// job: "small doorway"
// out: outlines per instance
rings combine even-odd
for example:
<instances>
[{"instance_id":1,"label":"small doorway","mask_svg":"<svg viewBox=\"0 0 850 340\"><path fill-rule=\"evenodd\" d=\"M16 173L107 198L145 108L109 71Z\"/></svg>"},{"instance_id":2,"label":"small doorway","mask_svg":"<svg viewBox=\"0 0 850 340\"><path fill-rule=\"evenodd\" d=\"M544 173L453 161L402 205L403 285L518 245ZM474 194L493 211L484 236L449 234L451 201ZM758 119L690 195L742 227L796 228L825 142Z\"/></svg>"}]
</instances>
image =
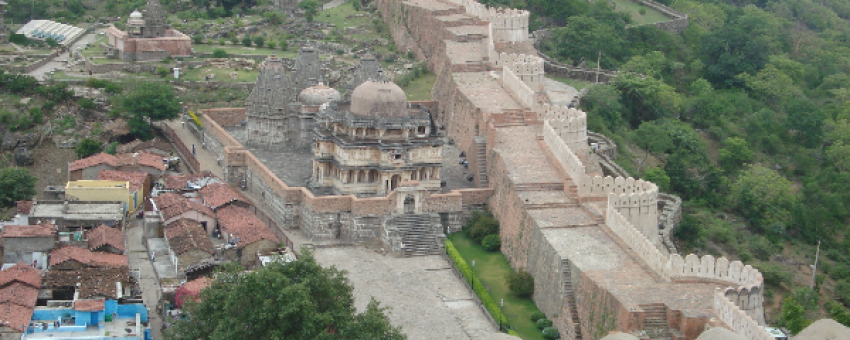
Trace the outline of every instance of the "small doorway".
<instances>
[{"instance_id":1,"label":"small doorway","mask_svg":"<svg viewBox=\"0 0 850 340\"><path fill-rule=\"evenodd\" d=\"M391 177L390 186L389 192L395 190L398 186L401 180L401 176L397 174Z\"/></svg>"},{"instance_id":2,"label":"small doorway","mask_svg":"<svg viewBox=\"0 0 850 340\"><path fill-rule=\"evenodd\" d=\"M413 195L407 195L405 198L403 205L404 205L404 213L407 214L414 214L415 212L415 199Z\"/></svg>"}]
</instances>

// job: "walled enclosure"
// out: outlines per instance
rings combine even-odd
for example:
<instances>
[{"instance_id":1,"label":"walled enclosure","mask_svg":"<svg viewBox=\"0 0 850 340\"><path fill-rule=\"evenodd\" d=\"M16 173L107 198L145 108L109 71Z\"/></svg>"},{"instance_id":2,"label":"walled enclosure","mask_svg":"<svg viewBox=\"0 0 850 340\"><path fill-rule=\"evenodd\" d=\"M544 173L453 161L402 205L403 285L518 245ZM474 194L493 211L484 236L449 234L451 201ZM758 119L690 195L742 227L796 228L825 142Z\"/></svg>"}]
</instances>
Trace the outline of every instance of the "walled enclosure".
<instances>
[{"instance_id":1,"label":"walled enclosure","mask_svg":"<svg viewBox=\"0 0 850 340\"><path fill-rule=\"evenodd\" d=\"M585 113L549 105L539 91L538 58L527 38L527 12L487 9L473 0L423 0L419 1L379 0L377 4L397 44L429 60L428 67L439 76L431 97L441 103L436 116L460 148L470 156L470 167L478 169L477 183L489 183L494 192L487 202L501 222L503 252L514 267L525 267L535 278L535 302L555 323L564 338L599 339L610 330L635 331L693 340L709 325L724 325L751 339L765 339L766 333L757 330L764 317L761 305L762 275L756 270L737 261L707 257L665 255L657 249L661 242L658 234L657 187L651 183L630 178L606 177L589 171ZM723 288L724 294L715 294L716 288ZM503 33L525 30L524 34Z\"/></svg>"}]
</instances>

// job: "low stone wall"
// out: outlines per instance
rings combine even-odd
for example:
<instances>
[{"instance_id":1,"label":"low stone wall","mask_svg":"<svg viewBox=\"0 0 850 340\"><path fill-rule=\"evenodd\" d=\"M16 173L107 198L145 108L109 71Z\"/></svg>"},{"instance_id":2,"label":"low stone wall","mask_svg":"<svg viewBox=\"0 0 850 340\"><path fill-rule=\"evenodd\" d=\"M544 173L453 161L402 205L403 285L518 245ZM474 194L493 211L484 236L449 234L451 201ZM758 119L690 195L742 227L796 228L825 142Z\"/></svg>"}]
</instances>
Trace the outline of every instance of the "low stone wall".
<instances>
[{"instance_id":1,"label":"low stone wall","mask_svg":"<svg viewBox=\"0 0 850 340\"><path fill-rule=\"evenodd\" d=\"M235 126L239 125L245 120L246 108L215 108L213 109L204 109L200 110L200 113L209 117L220 126Z\"/></svg>"},{"instance_id":2,"label":"low stone wall","mask_svg":"<svg viewBox=\"0 0 850 340\"><path fill-rule=\"evenodd\" d=\"M665 5L652 0L637 0L637 2L654 9L673 19L670 20L648 24L645 25L651 25L663 30L675 33L681 33L689 27L689 19L687 14L673 10ZM629 27L645 26L644 25L630 25Z\"/></svg>"},{"instance_id":3,"label":"low stone wall","mask_svg":"<svg viewBox=\"0 0 850 340\"><path fill-rule=\"evenodd\" d=\"M775 340L775 338L765 331L765 329L737 306L734 302L727 298L724 291L716 291L714 299L714 312L718 315L720 320L733 330L736 333L743 336L748 340Z\"/></svg>"}]
</instances>

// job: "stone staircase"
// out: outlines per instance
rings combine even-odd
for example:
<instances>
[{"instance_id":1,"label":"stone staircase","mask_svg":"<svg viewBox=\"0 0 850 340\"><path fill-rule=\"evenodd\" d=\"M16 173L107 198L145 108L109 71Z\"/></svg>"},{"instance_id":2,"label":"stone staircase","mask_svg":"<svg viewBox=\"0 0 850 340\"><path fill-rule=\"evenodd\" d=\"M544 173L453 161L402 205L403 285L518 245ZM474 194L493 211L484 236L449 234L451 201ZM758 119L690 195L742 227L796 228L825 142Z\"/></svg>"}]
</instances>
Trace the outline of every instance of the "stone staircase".
<instances>
[{"instance_id":1,"label":"stone staircase","mask_svg":"<svg viewBox=\"0 0 850 340\"><path fill-rule=\"evenodd\" d=\"M514 126L526 126L525 119L525 115L522 109L503 109L503 122L496 125L499 127Z\"/></svg>"},{"instance_id":2,"label":"stone staircase","mask_svg":"<svg viewBox=\"0 0 850 340\"><path fill-rule=\"evenodd\" d=\"M445 236L443 233L442 226L439 214L431 213L427 214L410 214L396 215L391 219L390 224L397 229L402 246L400 250L399 255L406 257L432 255L440 255L443 251L443 240Z\"/></svg>"},{"instance_id":3,"label":"stone staircase","mask_svg":"<svg viewBox=\"0 0 850 340\"><path fill-rule=\"evenodd\" d=\"M671 332L667 318L667 310L666 305L658 303L659 304L653 304L639 305L639 307L645 311L645 317L643 323L643 329L650 338L654 340L674 340L675 338Z\"/></svg>"},{"instance_id":4,"label":"stone staircase","mask_svg":"<svg viewBox=\"0 0 850 340\"><path fill-rule=\"evenodd\" d=\"M575 296L574 291L574 287L572 283L571 268L570 262L566 259L562 259L562 271L564 290L563 298L569 307L570 309L570 317L575 335L574 340L582 340L582 337Z\"/></svg>"},{"instance_id":5,"label":"stone staircase","mask_svg":"<svg viewBox=\"0 0 850 340\"><path fill-rule=\"evenodd\" d=\"M467 72L483 72L487 71L486 67L483 63L482 61L467 61L466 64L466 68Z\"/></svg>"},{"instance_id":6,"label":"stone staircase","mask_svg":"<svg viewBox=\"0 0 850 340\"><path fill-rule=\"evenodd\" d=\"M517 191L564 191L564 183L528 183L526 184L515 184L513 188Z\"/></svg>"},{"instance_id":7,"label":"stone staircase","mask_svg":"<svg viewBox=\"0 0 850 340\"><path fill-rule=\"evenodd\" d=\"M474 141L476 145L476 153L478 169L478 173L479 185L484 188L489 187L489 183L486 170L487 169L486 150L486 138L481 136L475 136Z\"/></svg>"}]
</instances>

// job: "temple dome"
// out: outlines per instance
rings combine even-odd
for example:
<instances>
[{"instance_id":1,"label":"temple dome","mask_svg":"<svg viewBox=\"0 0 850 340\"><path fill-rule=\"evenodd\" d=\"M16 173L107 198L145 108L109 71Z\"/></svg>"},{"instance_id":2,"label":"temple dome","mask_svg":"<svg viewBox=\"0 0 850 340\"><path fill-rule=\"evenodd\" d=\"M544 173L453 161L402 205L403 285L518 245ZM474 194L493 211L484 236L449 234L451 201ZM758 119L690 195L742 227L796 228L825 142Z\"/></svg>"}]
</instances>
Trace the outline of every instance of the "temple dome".
<instances>
[{"instance_id":1,"label":"temple dome","mask_svg":"<svg viewBox=\"0 0 850 340\"><path fill-rule=\"evenodd\" d=\"M409 115L408 104L404 91L397 85L389 81L366 81L352 91L351 98L350 112L356 115L363 116L394 117L405 117Z\"/></svg>"},{"instance_id":2,"label":"temple dome","mask_svg":"<svg viewBox=\"0 0 850 340\"><path fill-rule=\"evenodd\" d=\"M130 18L134 19L138 18L142 18L144 16L137 10L133 10L135 11L130 14Z\"/></svg>"},{"instance_id":3,"label":"temple dome","mask_svg":"<svg viewBox=\"0 0 850 340\"><path fill-rule=\"evenodd\" d=\"M320 83L320 84L306 88L307 89L302 90L298 97L299 101L307 105L319 105L334 101L338 101L341 97L340 92L335 89Z\"/></svg>"}]
</instances>

